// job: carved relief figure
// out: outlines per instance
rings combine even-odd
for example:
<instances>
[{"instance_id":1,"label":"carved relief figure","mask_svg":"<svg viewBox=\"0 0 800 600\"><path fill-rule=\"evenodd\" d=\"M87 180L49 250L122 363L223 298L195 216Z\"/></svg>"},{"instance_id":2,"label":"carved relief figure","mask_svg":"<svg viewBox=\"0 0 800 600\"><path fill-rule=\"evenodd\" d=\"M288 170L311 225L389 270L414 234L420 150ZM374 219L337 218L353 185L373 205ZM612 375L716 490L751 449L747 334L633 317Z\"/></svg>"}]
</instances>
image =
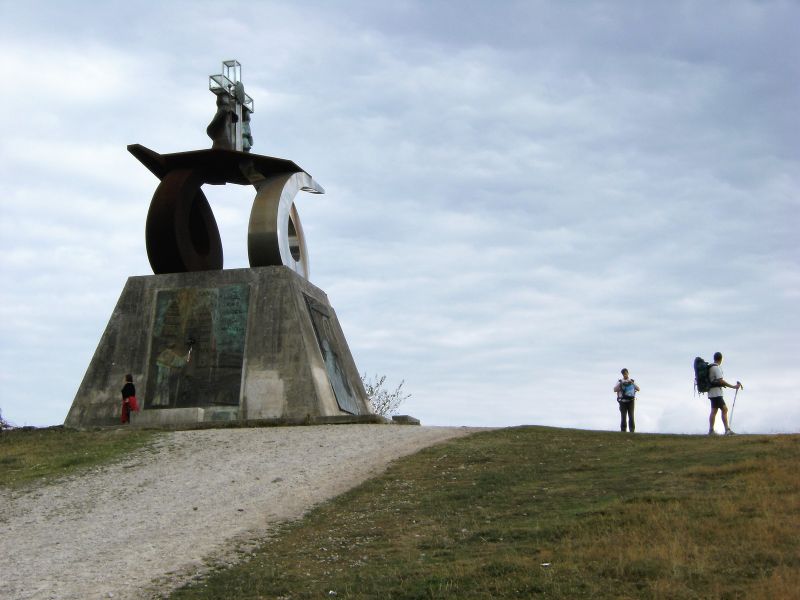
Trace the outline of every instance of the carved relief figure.
<instances>
[{"instance_id":1,"label":"carved relief figure","mask_svg":"<svg viewBox=\"0 0 800 600\"><path fill-rule=\"evenodd\" d=\"M156 361L157 371L155 393L151 402L151 406L156 407L167 407L171 406L171 399L179 397L182 370L191 360L191 347L186 356L176 353L174 344L170 344L170 346L160 353Z\"/></svg>"}]
</instances>

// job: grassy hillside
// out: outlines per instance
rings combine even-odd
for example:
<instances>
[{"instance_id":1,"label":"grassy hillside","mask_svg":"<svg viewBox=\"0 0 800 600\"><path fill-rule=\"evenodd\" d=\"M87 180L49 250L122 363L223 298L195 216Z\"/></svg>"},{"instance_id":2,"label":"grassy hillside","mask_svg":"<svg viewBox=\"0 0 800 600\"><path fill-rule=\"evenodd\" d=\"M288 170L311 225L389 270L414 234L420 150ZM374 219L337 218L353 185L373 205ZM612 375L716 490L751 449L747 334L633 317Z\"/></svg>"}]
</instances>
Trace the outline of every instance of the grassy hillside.
<instances>
[{"instance_id":1,"label":"grassy hillside","mask_svg":"<svg viewBox=\"0 0 800 600\"><path fill-rule=\"evenodd\" d=\"M21 429L3 431L0 435L0 486L15 486L69 474L122 457L129 452L144 445L154 437L155 433L121 429L101 431L81 432L55 427L29 430Z\"/></svg>"},{"instance_id":2,"label":"grassy hillside","mask_svg":"<svg viewBox=\"0 0 800 600\"><path fill-rule=\"evenodd\" d=\"M322 506L302 520L286 526L242 565L216 572L199 583L173 593L171 599L342 598L615 598L780 599L800 597L800 478L798 474L800 435L715 437L627 434L526 427L483 433L431 448L393 464L387 473Z\"/></svg>"}]
</instances>

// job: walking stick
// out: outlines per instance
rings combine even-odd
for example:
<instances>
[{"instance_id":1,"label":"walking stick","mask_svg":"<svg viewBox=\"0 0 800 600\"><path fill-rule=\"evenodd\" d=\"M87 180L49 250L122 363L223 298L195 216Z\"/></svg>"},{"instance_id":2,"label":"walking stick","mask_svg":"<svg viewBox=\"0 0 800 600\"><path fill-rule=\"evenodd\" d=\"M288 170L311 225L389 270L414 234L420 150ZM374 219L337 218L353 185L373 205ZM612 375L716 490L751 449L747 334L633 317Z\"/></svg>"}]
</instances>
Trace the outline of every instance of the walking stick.
<instances>
[{"instance_id":1,"label":"walking stick","mask_svg":"<svg viewBox=\"0 0 800 600\"><path fill-rule=\"evenodd\" d=\"M742 387L740 382L737 382L738 386L735 393L730 415L729 422L729 428L732 428L732 423L733 413L735 408L736 398L737 398L739 389Z\"/></svg>"}]
</instances>

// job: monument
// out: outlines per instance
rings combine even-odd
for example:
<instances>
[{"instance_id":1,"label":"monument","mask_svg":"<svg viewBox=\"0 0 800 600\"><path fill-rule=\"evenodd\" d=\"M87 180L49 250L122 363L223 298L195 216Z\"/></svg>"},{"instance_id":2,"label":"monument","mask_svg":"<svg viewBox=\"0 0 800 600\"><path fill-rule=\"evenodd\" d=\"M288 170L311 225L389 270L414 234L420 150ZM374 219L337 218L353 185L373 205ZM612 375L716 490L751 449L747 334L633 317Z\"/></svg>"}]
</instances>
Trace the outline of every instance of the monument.
<instances>
[{"instance_id":1,"label":"monument","mask_svg":"<svg viewBox=\"0 0 800 600\"><path fill-rule=\"evenodd\" d=\"M323 195L324 189L293 161L250 153L254 140L249 126L255 103L244 91L239 62L224 60L220 74L210 76L209 88L216 96L217 111L207 129L212 148L164 155L134 143L127 150L160 180L150 204L145 227L146 250L154 275L129 277L67 415L64 426L78 428L114 425L120 423L122 381L127 372L133 374L141 410L130 415L133 426L156 427L200 426L204 424L382 422L373 412L338 320L324 292L310 283L308 248L294 200L300 191ZM256 188L247 235L249 268L223 270L223 247L214 215L201 187L205 185L239 184Z\"/></svg>"}]
</instances>

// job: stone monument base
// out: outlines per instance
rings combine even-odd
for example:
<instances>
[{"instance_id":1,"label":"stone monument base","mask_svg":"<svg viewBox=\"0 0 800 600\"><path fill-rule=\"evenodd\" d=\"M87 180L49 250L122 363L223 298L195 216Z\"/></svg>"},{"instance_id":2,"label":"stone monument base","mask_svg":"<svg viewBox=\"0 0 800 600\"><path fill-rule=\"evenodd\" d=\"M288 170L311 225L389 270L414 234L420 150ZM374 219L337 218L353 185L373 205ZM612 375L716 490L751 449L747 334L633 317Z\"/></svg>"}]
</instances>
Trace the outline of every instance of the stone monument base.
<instances>
[{"instance_id":1,"label":"stone monument base","mask_svg":"<svg viewBox=\"0 0 800 600\"><path fill-rule=\"evenodd\" d=\"M195 426L263 424L299 424L345 422L386 422L372 412L358 372L335 313L324 292L285 266L129 277L65 420L66 427L85 428L120 424L122 378L132 373L140 411L131 414L132 426L174 429Z\"/></svg>"}]
</instances>

